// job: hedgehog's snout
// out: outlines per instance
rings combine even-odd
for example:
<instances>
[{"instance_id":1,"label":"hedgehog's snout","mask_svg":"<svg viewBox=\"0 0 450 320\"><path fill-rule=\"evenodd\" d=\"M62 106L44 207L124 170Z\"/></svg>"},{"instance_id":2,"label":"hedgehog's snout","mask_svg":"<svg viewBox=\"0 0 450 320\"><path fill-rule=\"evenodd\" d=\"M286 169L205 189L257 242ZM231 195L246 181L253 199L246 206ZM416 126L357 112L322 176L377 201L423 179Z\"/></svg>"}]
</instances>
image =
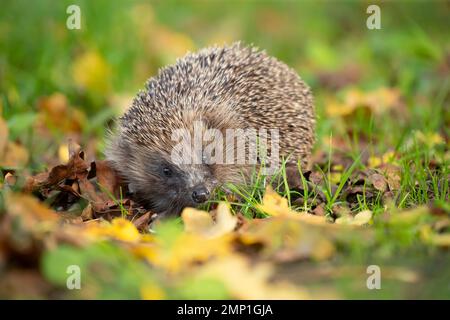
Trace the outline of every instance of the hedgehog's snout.
<instances>
[{"instance_id":1,"label":"hedgehog's snout","mask_svg":"<svg viewBox=\"0 0 450 320\"><path fill-rule=\"evenodd\" d=\"M194 187L192 193L192 198L195 203L200 204L206 202L209 198L210 193L209 190L203 185L201 184Z\"/></svg>"}]
</instances>

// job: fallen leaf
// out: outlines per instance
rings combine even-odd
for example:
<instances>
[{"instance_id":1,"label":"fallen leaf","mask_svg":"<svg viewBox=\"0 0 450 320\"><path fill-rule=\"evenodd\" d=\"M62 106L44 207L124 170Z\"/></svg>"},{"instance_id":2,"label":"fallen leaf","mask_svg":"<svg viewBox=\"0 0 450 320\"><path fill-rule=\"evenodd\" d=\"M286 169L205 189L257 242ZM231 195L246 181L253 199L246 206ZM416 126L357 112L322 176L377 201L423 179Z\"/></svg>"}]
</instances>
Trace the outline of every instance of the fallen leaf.
<instances>
[{"instance_id":1,"label":"fallen leaf","mask_svg":"<svg viewBox=\"0 0 450 320\"><path fill-rule=\"evenodd\" d=\"M431 236L430 242L432 245L444 247L449 248L450 246L450 233L445 233L447 234L435 234Z\"/></svg>"},{"instance_id":2,"label":"fallen leaf","mask_svg":"<svg viewBox=\"0 0 450 320\"><path fill-rule=\"evenodd\" d=\"M92 240L98 240L102 238L109 238L132 243L138 242L142 238L139 232L133 224L133 223L123 218L117 218L113 219L111 223L104 221L101 223L94 224L90 224L85 231L85 235Z\"/></svg>"},{"instance_id":3,"label":"fallen leaf","mask_svg":"<svg viewBox=\"0 0 450 320\"><path fill-rule=\"evenodd\" d=\"M39 113L36 125L40 130L46 131L50 128L59 132L72 133L81 133L87 120L85 114L78 108L71 107L67 98L63 93L55 93L49 96L41 98L38 102Z\"/></svg>"},{"instance_id":4,"label":"fallen leaf","mask_svg":"<svg viewBox=\"0 0 450 320\"><path fill-rule=\"evenodd\" d=\"M303 212L297 212L291 209L288 204L288 200L282 197L277 193L269 186L268 186L263 197L262 203L257 205L256 208L270 215L275 217L282 216L286 216L294 219L301 220L308 223L315 224L322 224L327 223L326 218L322 216L318 216L310 214Z\"/></svg>"},{"instance_id":5,"label":"fallen leaf","mask_svg":"<svg viewBox=\"0 0 450 320\"><path fill-rule=\"evenodd\" d=\"M331 240L331 237L338 227L331 224L311 224L302 220L294 219L290 216L281 216L268 219L255 219L248 221L246 225L239 230L239 240L245 245L263 244L262 256L284 262L310 258L318 260L323 260L332 256L335 252L335 248Z\"/></svg>"},{"instance_id":6,"label":"fallen leaf","mask_svg":"<svg viewBox=\"0 0 450 320\"><path fill-rule=\"evenodd\" d=\"M22 194L8 193L6 196L6 208L8 213L12 216L20 218L20 219L27 230L46 230L54 227L59 218L56 212L48 208L31 195Z\"/></svg>"},{"instance_id":7,"label":"fallen leaf","mask_svg":"<svg viewBox=\"0 0 450 320\"><path fill-rule=\"evenodd\" d=\"M376 114L380 114L394 108L401 108L402 106L400 91L394 88L384 88L382 87L372 91L366 92L356 89L348 90L342 102L328 101L326 108L327 116L348 116L355 112L359 108L364 108L370 112Z\"/></svg>"},{"instance_id":8,"label":"fallen leaf","mask_svg":"<svg viewBox=\"0 0 450 320\"><path fill-rule=\"evenodd\" d=\"M186 232L190 232L205 236L205 237L210 238L218 237L231 232L235 229L237 222L237 218L232 215L229 208L225 202L220 202L216 210L216 222L213 221L210 214L206 212L191 208L185 208L182 213L182 217L185 227Z\"/></svg>"},{"instance_id":9,"label":"fallen leaf","mask_svg":"<svg viewBox=\"0 0 450 320\"><path fill-rule=\"evenodd\" d=\"M0 158L0 167L9 168L20 168L24 166L28 162L29 158L29 154L27 150L19 144L12 142L8 142L3 150L3 154Z\"/></svg>"},{"instance_id":10,"label":"fallen leaf","mask_svg":"<svg viewBox=\"0 0 450 320\"><path fill-rule=\"evenodd\" d=\"M219 279L222 281L235 299L307 299L309 295L306 290L284 283L270 283L270 278L274 271L270 265L262 263L254 265L250 265L248 261L243 257L238 255L233 255L210 263L198 272L203 276L206 276ZM230 276L230 270L232 270L232 274Z\"/></svg>"},{"instance_id":11,"label":"fallen leaf","mask_svg":"<svg viewBox=\"0 0 450 320\"><path fill-rule=\"evenodd\" d=\"M381 165L379 169L382 173L383 172L386 178L389 188L389 190L394 191L399 190L401 185L401 168L393 164L384 163L386 164Z\"/></svg>"},{"instance_id":12,"label":"fallen leaf","mask_svg":"<svg viewBox=\"0 0 450 320\"><path fill-rule=\"evenodd\" d=\"M341 225L351 225L360 226L368 224L371 221L372 217L372 212L369 210L364 210L355 215L354 217L350 215L345 215L336 219L334 223Z\"/></svg>"},{"instance_id":13,"label":"fallen leaf","mask_svg":"<svg viewBox=\"0 0 450 320\"><path fill-rule=\"evenodd\" d=\"M369 210L364 210L355 215L351 224L354 225L361 226L367 224L371 221L373 213Z\"/></svg>"},{"instance_id":14,"label":"fallen leaf","mask_svg":"<svg viewBox=\"0 0 450 320\"><path fill-rule=\"evenodd\" d=\"M141 231L148 231L149 223L151 219L152 213L150 212L146 212L146 213L142 215L136 219L132 221L132 222L137 229Z\"/></svg>"},{"instance_id":15,"label":"fallen leaf","mask_svg":"<svg viewBox=\"0 0 450 320\"><path fill-rule=\"evenodd\" d=\"M375 174L371 174L368 178L369 180L375 188L376 189L382 192L386 191L387 187L387 183L385 178L383 175L376 173Z\"/></svg>"},{"instance_id":16,"label":"fallen leaf","mask_svg":"<svg viewBox=\"0 0 450 320\"><path fill-rule=\"evenodd\" d=\"M118 176L117 172L113 169L111 165L108 161L104 160L105 161L96 161L92 163L91 168L94 168L90 170L95 170L96 177L97 179L97 183L105 190L110 194L115 196L119 196L119 187L121 184L120 178Z\"/></svg>"},{"instance_id":17,"label":"fallen leaf","mask_svg":"<svg viewBox=\"0 0 450 320\"><path fill-rule=\"evenodd\" d=\"M16 183L17 179L12 173L8 172L5 176L4 178L4 182L10 187L14 186Z\"/></svg>"},{"instance_id":18,"label":"fallen leaf","mask_svg":"<svg viewBox=\"0 0 450 320\"><path fill-rule=\"evenodd\" d=\"M98 94L105 94L109 92L111 88L110 80L111 78L111 70L104 58L98 51L88 51L75 58L72 70L75 83L84 90Z\"/></svg>"},{"instance_id":19,"label":"fallen leaf","mask_svg":"<svg viewBox=\"0 0 450 320\"><path fill-rule=\"evenodd\" d=\"M141 295L142 300L162 300L166 298L167 298L165 292L159 287L154 284L147 284L143 286L142 286L140 291Z\"/></svg>"}]
</instances>

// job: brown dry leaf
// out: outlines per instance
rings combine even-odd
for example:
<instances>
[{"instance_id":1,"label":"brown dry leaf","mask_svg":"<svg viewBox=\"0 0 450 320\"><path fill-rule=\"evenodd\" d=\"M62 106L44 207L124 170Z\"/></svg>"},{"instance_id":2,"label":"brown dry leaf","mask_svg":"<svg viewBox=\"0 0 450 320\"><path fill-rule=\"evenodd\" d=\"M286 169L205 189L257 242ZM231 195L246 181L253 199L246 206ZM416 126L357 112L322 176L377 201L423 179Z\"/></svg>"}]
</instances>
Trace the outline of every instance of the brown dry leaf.
<instances>
[{"instance_id":1,"label":"brown dry leaf","mask_svg":"<svg viewBox=\"0 0 450 320\"><path fill-rule=\"evenodd\" d=\"M386 163L380 166L381 173L382 172L383 172L386 178L389 188L389 190L394 191L399 190L401 185L401 168L393 164Z\"/></svg>"},{"instance_id":2,"label":"brown dry leaf","mask_svg":"<svg viewBox=\"0 0 450 320\"><path fill-rule=\"evenodd\" d=\"M28 162L29 158L29 154L27 150L19 144L12 142L7 142L6 146L3 151L3 155L0 158L0 167L11 168L19 168L24 166Z\"/></svg>"},{"instance_id":3,"label":"brown dry leaf","mask_svg":"<svg viewBox=\"0 0 450 320\"><path fill-rule=\"evenodd\" d=\"M151 212L147 212L145 213L136 219L132 221L132 222L137 229L141 231L148 231L148 226L151 219L152 214Z\"/></svg>"},{"instance_id":4,"label":"brown dry leaf","mask_svg":"<svg viewBox=\"0 0 450 320\"><path fill-rule=\"evenodd\" d=\"M84 221L93 219L94 215L94 214L91 203L90 205L89 203L83 210L81 216L81 217L83 220Z\"/></svg>"},{"instance_id":5,"label":"brown dry leaf","mask_svg":"<svg viewBox=\"0 0 450 320\"><path fill-rule=\"evenodd\" d=\"M317 185L321 185L324 181L323 175L318 171L312 171L310 175L309 179L313 184Z\"/></svg>"},{"instance_id":6,"label":"brown dry leaf","mask_svg":"<svg viewBox=\"0 0 450 320\"><path fill-rule=\"evenodd\" d=\"M38 127L45 129L46 128L52 128L64 132L73 132L77 133L82 132L83 127L86 122L86 118L83 112L76 108L71 107L66 96L61 93L54 93L53 95L39 99L38 106L40 111L37 123Z\"/></svg>"},{"instance_id":7,"label":"brown dry leaf","mask_svg":"<svg viewBox=\"0 0 450 320\"><path fill-rule=\"evenodd\" d=\"M41 173L32 177L28 177L24 189L29 192L43 188L49 188L57 186L62 182L67 179L73 180L87 177L89 166L84 160L84 154L80 147L71 141L69 144L69 149L70 161L65 165L59 165L54 167L47 173Z\"/></svg>"},{"instance_id":8,"label":"brown dry leaf","mask_svg":"<svg viewBox=\"0 0 450 320\"><path fill-rule=\"evenodd\" d=\"M325 216L326 214L325 206L323 203L317 206L316 207L313 211L314 215L321 216Z\"/></svg>"},{"instance_id":9,"label":"brown dry leaf","mask_svg":"<svg viewBox=\"0 0 450 320\"><path fill-rule=\"evenodd\" d=\"M352 64L336 71L321 71L318 73L318 77L321 87L329 88L333 90L337 90L344 87L357 82L361 78L362 72L360 66Z\"/></svg>"},{"instance_id":10,"label":"brown dry leaf","mask_svg":"<svg viewBox=\"0 0 450 320\"><path fill-rule=\"evenodd\" d=\"M20 218L26 229L31 230L41 229L46 230L54 227L59 218L56 212L48 208L37 200L37 199L29 195L10 193L6 195L6 208L8 213L12 216Z\"/></svg>"},{"instance_id":11,"label":"brown dry leaf","mask_svg":"<svg viewBox=\"0 0 450 320\"><path fill-rule=\"evenodd\" d=\"M49 282L45 280L38 270L22 269L17 268L10 270L5 270L0 279L0 299L44 299L49 296L54 289Z\"/></svg>"},{"instance_id":12,"label":"brown dry leaf","mask_svg":"<svg viewBox=\"0 0 450 320\"><path fill-rule=\"evenodd\" d=\"M112 195L118 196L118 194L120 183L120 179L116 171L112 167L109 162L104 160L105 161L96 161L91 164L91 168L94 167L95 169L95 173L97 178L97 182L101 187L107 191Z\"/></svg>"},{"instance_id":13,"label":"brown dry leaf","mask_svg":"<svg viewBox=\"0 0 450 320\"><path fill-rule=\"evenodd\" d=\"M98 213L104 215L105 219L110 220L114 217L122 213L120 205L110 198L110 195L117 196L119 193L120 180L116 174L106 161L93 162L89 165L84 159L84 152L80 149L82 148L71 140L66 148L69 160L67 164L63 164L55 166L48 172L43 173L27 178L24 188L24 191L28 192L39 191L43 197L48 197L51 192L56 191L64 192L59 197L54 200L53 205L63 202L67 202L67 195L70 194L75 201L78 198L84 198L88 200L91 205L83 212L83 219L93 218ZM123 199L121 205L127 207L131 210L132 204L129 199ZM91 179L95 177L104 189L97 188Z\"/></svg>"},{"instance_id":14,"label":"brown dry leaf","mask_svg":"<svg viewBox=\"0 0 450 320\"><path fill-rule=\"evenodd\" d=\"M48 172L44 172L38 174L34 176L27 177L24 185L23 190L25 193L29 193L35 190L36 190L47 181L49 174Z\"/></svg>"},{"instance_id":15,"label":"brown dry leaf","mask_svg":"<svg viewBox=\"0 0 450 320\"><path fill-rule=\"evenodd\" d=\"M375 188L376 189L382 192L385 192L387 189L387 183L385 178L383 175L376 173L372 174L368 177L369 180Z\"/></svg>"},{"instance_id":16,"label":"brown dry leaf","mask_svg":"<svg viewBox=\"0 0 450 320\"><path fill-rule=\"evenodd\" d=\"M81 177L78 181L81 193L83 197L89 201L92 206L92 209L96 212L101 212L105 213L111 207L116 206L115 202L109 199L107 195L103 193L98 192L93 184L85 177Z\"/></svg>"}]
</instances>

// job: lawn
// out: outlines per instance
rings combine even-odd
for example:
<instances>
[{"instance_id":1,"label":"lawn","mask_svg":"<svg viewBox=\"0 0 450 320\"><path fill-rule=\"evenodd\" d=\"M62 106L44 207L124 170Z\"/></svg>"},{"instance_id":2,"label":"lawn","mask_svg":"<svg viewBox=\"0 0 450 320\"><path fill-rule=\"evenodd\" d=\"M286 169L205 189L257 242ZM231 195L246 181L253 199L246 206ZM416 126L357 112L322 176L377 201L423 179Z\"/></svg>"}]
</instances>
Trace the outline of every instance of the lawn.
<instances>
[{"instance_id":1,"label":"lawn","mask_svg":"<svg viewBox=\"0 0 450 320\"><path fill-rule=\"evenodd\" d=\"M368 2L362 1L60 1L9 1L2 3L0 25L0 298L175 299L409 299L450 298L450 77L450 3L443 1L404 1L380 2L381 30L366 27ZM185 210L180 218L151 223L152 213L134 204L104 160L105 136L148 78L186 53L210 45L239 41L257 46L295 69L313 91L317 116L316 141L309 170L298 170L296 183L287 184L288 174L283 166L270 182L256 171L248 186L227 186L232 195L219 190L204 207ZM68 29L66 7L76 3L81 11L81 29Z\"/></svg>"}]
</instances>

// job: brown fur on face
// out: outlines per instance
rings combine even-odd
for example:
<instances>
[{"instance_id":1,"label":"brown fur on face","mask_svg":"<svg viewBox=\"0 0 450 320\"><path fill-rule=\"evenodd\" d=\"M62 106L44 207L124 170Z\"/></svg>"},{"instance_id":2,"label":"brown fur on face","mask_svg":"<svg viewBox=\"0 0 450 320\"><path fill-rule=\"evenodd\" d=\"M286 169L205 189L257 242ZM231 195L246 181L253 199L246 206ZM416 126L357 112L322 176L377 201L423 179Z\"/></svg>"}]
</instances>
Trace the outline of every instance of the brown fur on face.
<instances>
[{"instance_id":1,"label":"brown fur on face","mask_svg":"<svg viewBox=\"0 0 450 320\"><path fill-rule=\"evenodd\" d=\"M173 150L180 143L173 139L173 133L181 129L193 135L194 123L201 123L204 129L217 129L225 136L226 129L277 128L280 133L280 156L289 156L292 162L300 161L303 167L307 166L314 139L315 118L311 92L294 71L281 62L254 48L235 44L231 46L207 48L178 60L176 64L160 70L159 74L147 82L146 90L138 93L130 109L121 117L118 132L112 135L106 153L107 157L126 180L138 200L158 212L177 214L185 207L197 205L192 200L192 190L200 185L212 192L214 188L228 182L242 183L250 171L251 166L210 163L200 154L179 153L178 158L173 156ZM195 159L194 163L183 163L183 158L189 156ZM168 167L172 175L164 175ZM206 148L207 142L202 141L202 146Z\"/></svg>"}]
</instances>

